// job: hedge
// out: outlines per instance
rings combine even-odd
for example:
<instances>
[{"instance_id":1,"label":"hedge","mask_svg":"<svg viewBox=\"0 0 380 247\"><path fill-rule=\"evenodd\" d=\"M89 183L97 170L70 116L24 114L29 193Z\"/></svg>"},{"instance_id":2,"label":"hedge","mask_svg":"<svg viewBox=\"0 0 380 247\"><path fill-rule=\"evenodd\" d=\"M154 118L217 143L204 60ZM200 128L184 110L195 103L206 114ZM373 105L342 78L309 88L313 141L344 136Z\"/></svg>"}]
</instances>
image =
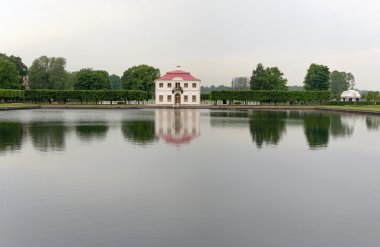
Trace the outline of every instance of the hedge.
<instances>
[{"instance_id":1,"label":"hedge","mask_svg":"<svg viewBox=\"0 0 380 247\"><path fill-rule=\"evenodd\" d=\"M206 101L210 100L210 94L209 93L205 94L207 93L202 93L200 97L201 97L201 101Z\"/></svg>"},{"instance_id":2,"label":"hedge","mask_svg":"<svg viewBox=\"0 0 380 247\"><path fill-rule=\"evenodd\" d=\"M263 90L241 91L235 91L229 90L227 91L212 91L210 94L210 98L212 101L216 101L220 100L225 101L229 101L231 104L234 100L237 101L241 101L245 102L250 101L271 103L288 102L324 102L330 100L330 91L277 91Z\"/></svg>"},{"instance_id":3,"label":"hedge","mask_svg":"<svg viewBox=\"0 0 380 247\"><path fill-rule=\"evenodd\" d=\"M24 98L24 91L22 90L1 89L0 89L0 102L10 103L17 102L22 102Z\"/></svg>"},{"instance_id":4,"label":"hedge","mask_svg":"<svg viewBox=\"0 0 380 247\"><path fill-rule=\"evenodd\" d=\"M81 102L85 101L87 102L96 101L123 101L125 102L136 101L140 102L145 100L147 96L147 93L143 91L133 90L28 90L24 91L20 90L0 90L0 100L6 102L20 102L24 101L29 102L50 102L51 100L61 102L63 103L68 102Z\"/></svg>"}]
</instances>

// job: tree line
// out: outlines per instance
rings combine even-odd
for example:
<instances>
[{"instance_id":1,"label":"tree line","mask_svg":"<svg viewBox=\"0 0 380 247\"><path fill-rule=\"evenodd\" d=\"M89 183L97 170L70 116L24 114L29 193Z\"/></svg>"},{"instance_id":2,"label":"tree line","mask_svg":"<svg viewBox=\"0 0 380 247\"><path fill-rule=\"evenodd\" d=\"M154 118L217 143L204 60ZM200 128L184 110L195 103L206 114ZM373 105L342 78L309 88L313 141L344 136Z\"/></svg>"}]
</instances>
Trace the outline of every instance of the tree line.
<instances>
[{"instance_id":1,"label":"tree line","mask_svg":"<svg viewBox=\"0 0 380 247\"><path fill-rule=\"evenodd\" d=\"M156 68L144 64L131 67L124 71L121 77L114 74L110 75L106 70L97 70L90 68L84 68L75 72L70 72L66 70L66 59L62 57L52 57L42 56L34 60L30 68L25 65L20 57L10 56L0 53L0 89L24 89L23 81L23 77L28 76L28 85L30 89L57 90L141 90L147 92L148 98L154 94L154 80L160 77L160 70Z\"/></svg>"},{"instance_id":2,"label":"tree line","mask_svg":"<svg viewBox=\"0 0 380 247\"><path fill-rule=\"evenodd\" d=\"M313 63L309 66L303 82L303 90L317 90L330 91L332 99L339 99L342 92L349 89L354 89L355 85L355 78L353 74L348 72L342 72L335 70L331 73L328 66ZM260 62L252 73L250 80L250 90L288 90L287 84L287 79L283 77L285 75L276 67L265 68Z\"/></svg>"},{"instance_id":3,"label":"tree line","mask_svg":"<svg viewBox=\"0 0 380 247\"><path fill-rule=\"evenodd\" d=\"M23 63L21 58L13 55L9 56L0 53L0 89L23 89L27 85L31 89L70 90L139 90L147 92L147 97L151 99L154 94L154 80L160 77L160 69L145 64L134 66L125 70L122 76L111 74L104 70L97 70L90 68L84 68L78 71L70 72L66 70L66 59L62 57L52 57L42 56L34 60L30 68ZM239 77L232 80L232 87L220 86L202 87L202 93L207 93L211 91L228 90L261 90L288 91L287 80L284 75L278 67L266 67L260 62L253 71L250 78ZM331 72L327 66L313 63L308 69L303 82L303 89L313 91L317 90L330 91L332 99L339 99L342 92L348 89L353 89L355 85L355 79L353 73L336 71ZM28 78L28 82L25 86L25 78Z\"/></svg>"}]
</instances>

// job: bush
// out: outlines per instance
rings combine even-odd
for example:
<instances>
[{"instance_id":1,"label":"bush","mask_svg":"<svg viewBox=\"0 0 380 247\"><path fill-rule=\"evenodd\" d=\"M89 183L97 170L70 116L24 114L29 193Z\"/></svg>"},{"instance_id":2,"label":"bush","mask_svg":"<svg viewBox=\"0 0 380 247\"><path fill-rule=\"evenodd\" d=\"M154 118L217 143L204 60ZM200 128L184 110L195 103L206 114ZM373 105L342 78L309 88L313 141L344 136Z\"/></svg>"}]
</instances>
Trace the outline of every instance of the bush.
<instances>
[{"instance_id":1,"label":"bush","mask_svg":"<svg viewBox=\"0 0 380 247\"><path fill-rule=\"evenodd\" d=\"M11 103L22 102L24 98L24 91L22 90L1 89L0 89L0 102Z\"/></svg>"},{"instance_id":2,"label":"bush","mask_svg":"<svg viewBox=\"0 0 380 247\"><path fill-rule=\"evenodd\" d=\"M228 100L231 104L234 100L246 102L250 101L270 103L301 102L324 102L330 100L330 91L282 91L262 90L242 91L238 91L226 90L224 91L212 91L210 94L210 98L212 101L216 101L220 100L224 101Z\"/></svg>"},{"instance_id":3,"label":"bush","mask_svg":"<svg viewBox=\"0 0 380 247\"><path fill-rule=\"evenodd\" d=\"M51 100L61 102L63 103L68 102L77 102L110 101L122 101L126 102L131 101L144 101L146 98L146 92L142 91L134 90L26 90L25 93L25 100L33 102L48 102Z\"/></svg>"}]
</instances>

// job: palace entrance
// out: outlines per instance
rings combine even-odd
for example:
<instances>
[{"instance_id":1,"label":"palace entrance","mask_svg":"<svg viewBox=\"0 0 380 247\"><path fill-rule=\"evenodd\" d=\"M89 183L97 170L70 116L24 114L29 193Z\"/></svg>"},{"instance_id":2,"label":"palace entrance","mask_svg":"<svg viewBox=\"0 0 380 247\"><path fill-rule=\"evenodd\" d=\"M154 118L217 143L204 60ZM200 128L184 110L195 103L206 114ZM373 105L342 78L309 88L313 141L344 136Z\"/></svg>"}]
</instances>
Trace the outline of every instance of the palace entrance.
<instances>
[{"instance_id":1,"label":"palace entrance","mask_svg":"<svg viewBox=\"0 0 380 247\"><path fill-rule=\"evenodd\" d=\"M175 93L175 104L181 104L181 96L178 92L176 95Z\"/></svg>"}]
</instances>

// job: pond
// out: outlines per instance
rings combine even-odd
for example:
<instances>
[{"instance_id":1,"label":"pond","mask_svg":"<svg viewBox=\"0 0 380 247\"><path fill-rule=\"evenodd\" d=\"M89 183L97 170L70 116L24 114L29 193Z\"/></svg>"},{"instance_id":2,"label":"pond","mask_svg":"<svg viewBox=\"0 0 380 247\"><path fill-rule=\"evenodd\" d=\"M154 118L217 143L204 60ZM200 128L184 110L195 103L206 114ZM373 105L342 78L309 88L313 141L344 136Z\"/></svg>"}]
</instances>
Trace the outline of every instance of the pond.
<instances>
[{"instance_id":1,"label":"pond","mask_svg":"<svg viewBox=\"0 0 380 247\"><path fill-rule=\"evenodd\" d=\"M380 196L380 118L376 116L333 113L313 111L232 111L159 109L155 110L33 110L0 112L0 246L29 247L53 246L57 247L80 246L186 247L205 246L229 247L276 246L286 247L309 246L379 246Z\"/></svg>"}]
</instances>

